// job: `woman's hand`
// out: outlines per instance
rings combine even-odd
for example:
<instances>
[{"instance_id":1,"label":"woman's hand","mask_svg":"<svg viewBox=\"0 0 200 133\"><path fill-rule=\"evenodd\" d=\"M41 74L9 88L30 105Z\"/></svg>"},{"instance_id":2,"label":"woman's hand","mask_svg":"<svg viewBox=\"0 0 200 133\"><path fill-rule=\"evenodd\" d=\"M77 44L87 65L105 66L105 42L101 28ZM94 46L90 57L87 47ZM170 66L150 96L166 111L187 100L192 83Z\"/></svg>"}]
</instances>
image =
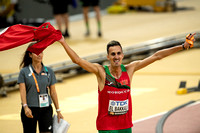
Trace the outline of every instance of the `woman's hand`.
<instances>
[{"instance_id":1,"label":"woman's hand","mask_svg":"<svg viewBox=\"0 0 200 133\"><path fill-rule=\"evenodd\" d=\"M24 106L25 114L28 118L33 118L32 112L28 106L26 106L25 108Z\"/></svg>"},{"instance_id":2,"label":"woman's hand","mask_svg":"<svg viewBox=\"0 0 200 133\"><path fill-rule=\"evenodd\" d=\"M60 119L64 119L64 117L62 115L60 111L57 112L58 124L60 121Z\"/></svg>"}]
</instances>

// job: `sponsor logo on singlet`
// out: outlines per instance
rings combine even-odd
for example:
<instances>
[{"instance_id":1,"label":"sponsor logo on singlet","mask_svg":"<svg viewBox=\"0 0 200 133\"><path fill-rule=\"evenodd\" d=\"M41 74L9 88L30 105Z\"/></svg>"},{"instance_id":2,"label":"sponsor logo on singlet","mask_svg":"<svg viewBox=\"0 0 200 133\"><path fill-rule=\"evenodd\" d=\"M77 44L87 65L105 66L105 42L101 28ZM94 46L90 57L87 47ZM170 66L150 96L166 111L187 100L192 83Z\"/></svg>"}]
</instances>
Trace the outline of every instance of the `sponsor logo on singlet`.
<instances>
[{"instance_id":1,"label":"sponsor logo on singlet","mask_svg":"<svg viewBox=\"0 0 200 133\"><path fill-rule=\"evenodd\" d=\"M128 99L123 101L109 100L108 114L109 113L111 115L122 115L127 113L128 111Z\"/></svg>"}]
</instances>

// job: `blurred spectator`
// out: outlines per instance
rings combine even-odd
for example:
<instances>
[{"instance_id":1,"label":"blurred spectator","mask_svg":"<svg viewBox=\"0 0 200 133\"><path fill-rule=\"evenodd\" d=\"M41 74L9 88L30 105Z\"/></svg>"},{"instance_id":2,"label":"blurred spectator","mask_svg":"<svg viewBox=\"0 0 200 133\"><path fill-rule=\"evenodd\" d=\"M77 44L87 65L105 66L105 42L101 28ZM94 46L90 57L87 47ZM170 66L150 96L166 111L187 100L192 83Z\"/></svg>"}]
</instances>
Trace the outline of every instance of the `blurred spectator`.
<instances>
[{"instance_id":1,"label":"blurred spectator","mask_svg":"<svg viewBox=\"0 0 200 133\"><path fill-rule=\"evenodd\" d=\"M54 16L55 19L59 30L62 31L62 24L64 21L65 29L63 35L65 37L70 37L68 29L70 28L68 28L69 22L68 7L68 6L70 3L69 1L71 0L50 0L50 2L53 8L53 12Z\"/></svg>"},{"instance_id":2,"label":"blurred spectator","mask_svg":"<svg viewBox=\"0 0 200 133\"><path fill-rule=\"evenodd\" d=\"M0 28L4 28L9 26L15 23L14 12L15 14L15 7L18 1L19 0L0 0Z\"/></svg>"},{"instance_id":3,"label":"blurred spectator","mask_svg":"<svg viewBox=\"0 0 200 133\"><path fill-rule=\"evenodd\" d=\"M98 27L98 33L97 33L100 38L102 36L101 29L100 15L99 0L80 0L83 10L84 19L86 27L86 31L85 36L89 36L90 34L89 22L88 17L88 11L90 6L92 6L96 14L96 18Z\"/></svg>"}]
</instances>

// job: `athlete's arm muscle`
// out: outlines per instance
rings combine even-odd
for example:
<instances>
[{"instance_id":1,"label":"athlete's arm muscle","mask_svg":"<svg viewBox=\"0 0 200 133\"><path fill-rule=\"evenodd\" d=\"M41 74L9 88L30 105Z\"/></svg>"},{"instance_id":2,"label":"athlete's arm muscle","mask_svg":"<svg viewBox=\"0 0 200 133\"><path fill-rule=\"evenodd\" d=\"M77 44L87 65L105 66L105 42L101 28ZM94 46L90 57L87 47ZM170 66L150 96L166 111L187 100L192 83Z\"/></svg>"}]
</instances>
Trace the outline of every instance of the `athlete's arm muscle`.
<instances>
[{"instance_id":1,"label":"athlete's arm muscle","mask_svg":"<svg viewBox=\"0 0 200 133\"><path fill-rule=\"evenodd\" d=\"M152 55L142 60L134 61L127 65L126 68L130 78L132 77L134 72L139 70L147 66L156 61L164 58L183 49L182 46L183 45L178 45L180 46L176 46L174 47L161 50L158 51Z\"/></svg>"},{"instance_id":2,"label":"athlete's arm muscle","mask_svg":"<svg viewBox=\"0 0 200 133\"><path fill-rule=\"evenodd\" d=\"M100 64L88 62L88 61L81 58L75 53L75 51L70 48L66 42L65 41L63 36L59 41L62 45L69 56L73 62L81 67L87 71L95 74L97 77L98 82L100 86L104 83L105 73L104 69Z\"/></svg>"},{"instance_id":3,"label":"athlete's arm muscle","mask_svg":"<svg viewBox=\"0 0 200 133\"><path fill-rule=\"evenodd\" d=\"M67 54L68 54L71 59L73 63L77 64L87 71L90 72L94 73L98 73L98 64L92 63L89 62L79 57L75 52L75 51L70 48L66 42L65 41L63 36L59 41L61 43L65 50Z\"/></svg>"}]
</instances>

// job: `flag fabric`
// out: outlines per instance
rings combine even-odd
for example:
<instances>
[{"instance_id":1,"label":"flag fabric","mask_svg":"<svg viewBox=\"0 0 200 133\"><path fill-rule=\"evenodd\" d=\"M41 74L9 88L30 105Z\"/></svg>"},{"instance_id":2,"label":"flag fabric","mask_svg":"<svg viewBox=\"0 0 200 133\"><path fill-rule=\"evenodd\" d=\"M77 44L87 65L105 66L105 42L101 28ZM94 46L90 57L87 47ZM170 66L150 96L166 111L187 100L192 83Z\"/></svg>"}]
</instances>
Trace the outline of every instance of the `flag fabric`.
<instances>
[{"instance_id":1,"label":"flag fabric","mask_svg":"<svg viewBox=\"0 0 200 133\"><path fill-rule=\"evenodd\" d=\"M29 51L38 55L39 54L50 45L57 41L61 39L62 35L61 31L57 30L48 22L45 23L44 23L38 27L36 27L24 25L19 24L11 26L3 30L0 34L0 51L2 51L14 48L25 44L31 42L36 41L36 43L27 49Z\"/></svg>"}]
</instances>

